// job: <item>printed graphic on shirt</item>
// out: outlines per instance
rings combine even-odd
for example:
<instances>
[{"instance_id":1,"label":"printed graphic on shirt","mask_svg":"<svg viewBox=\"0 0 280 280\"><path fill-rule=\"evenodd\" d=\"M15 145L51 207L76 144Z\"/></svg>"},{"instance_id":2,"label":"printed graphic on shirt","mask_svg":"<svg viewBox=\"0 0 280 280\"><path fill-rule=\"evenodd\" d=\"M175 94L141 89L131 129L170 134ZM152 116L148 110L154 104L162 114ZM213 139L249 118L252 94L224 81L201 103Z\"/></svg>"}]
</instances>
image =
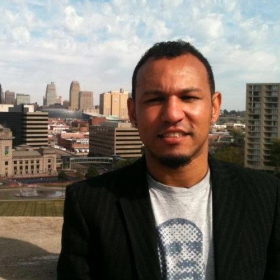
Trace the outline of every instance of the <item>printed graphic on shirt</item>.
<instances>
[{"instance_id":1,"label":"printed graphic on shirt","mask_svg":"<svg viewBox=\"0 0 280 280\"><path fill-rule=\"evenodd\" d=\"M161 224L157 227L158 235L158 250L159 250L162 279L175 280L201 280L205 279L205 266L203 260L203 238L202 233L198 227L193 223L185 219L171 219Z\"/></svg>"}]
</instances>

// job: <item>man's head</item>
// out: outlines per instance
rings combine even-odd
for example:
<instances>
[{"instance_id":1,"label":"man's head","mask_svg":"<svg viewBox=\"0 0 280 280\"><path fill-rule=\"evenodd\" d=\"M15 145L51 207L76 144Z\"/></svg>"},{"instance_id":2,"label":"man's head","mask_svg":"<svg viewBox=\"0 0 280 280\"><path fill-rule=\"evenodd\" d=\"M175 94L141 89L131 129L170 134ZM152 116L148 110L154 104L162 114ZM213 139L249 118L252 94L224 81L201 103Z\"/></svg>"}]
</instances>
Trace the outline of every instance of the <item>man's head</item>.
<instances>
[{"instance_id":1,"label":"man's head","mask_svg":"<svg viewBox=\"0 0 280 280\"><path fill-rule=\"evenodd\" d=\"M215 90L215 84L214 77L211 66L206 58L193 46L190 43L179 40L178 41L174 41L160 42L156 44L146 51L135 67L132 78L132 98L135 98L136 91L137 75L139 70L150 58L155 59L159 59L164 57L172 59L172 58L186 54L190 54L194 56L202 62L205 67L208 74L209 83L211 94L214 94Z\"/></svg>"},{"instance_id":2,"label":"man's head","mask_svg":"<svg viewBox=\"0 0 280 280\"><path fill-rule=\"evenodd\" d=\"M129 115L132 123L138 127L140 136L145 146L147 163L153 165L157 165L175 169L185 166L198 157L203 157L203 161L207 160L208 148L208 136L211 122L215 122L219 114L221 97L220 93L214 92L214 80L211 68L206 59L193 47L187 43L179 41L179 42L158 43L145 54L137 65L134 72L132 90L133 97L128 100L128 105Z\"/></svg>"}]
</instances>

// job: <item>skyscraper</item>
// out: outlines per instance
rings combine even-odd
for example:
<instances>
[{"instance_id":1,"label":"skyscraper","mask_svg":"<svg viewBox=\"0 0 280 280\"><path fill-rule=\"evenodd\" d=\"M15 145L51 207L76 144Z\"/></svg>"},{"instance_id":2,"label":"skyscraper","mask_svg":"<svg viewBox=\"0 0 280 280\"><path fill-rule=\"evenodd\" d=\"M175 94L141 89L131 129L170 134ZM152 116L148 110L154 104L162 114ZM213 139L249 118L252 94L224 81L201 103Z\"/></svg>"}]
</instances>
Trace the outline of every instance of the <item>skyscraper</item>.
<instances>
[{"instance_id":1,"label":"skyscraper","mask_svg":"<svg viewBox=\"0 0 280 280\"><path fill-rule=\"evenodd\" d=\"M53 81L50 85L49 83L46 88L46 93L44 98L43 103L45 106L53 105L54 104L59 103L58 97L57 96L56 87Z\"/></svg>"},{"instance_id":2,"label":"skyscraper","mask_svg":"<svg viewBox=\"0 0 280 280\"><path fill-rule=\"evenodd\" d=\"M8 90L5 92L5 104L15 104L15 92L12 92Z\"/></svg>"},{"instance_id":3,"label":"skyscraper","mask_svg":"<svg viewBox=\"0 0 280 280\"><path fill-rule=\"evenodd\" d=\"M275 168L271 166L270 159L270 151L273 139L280 138L280 112L278 108L280 108L280 83L251 83L247 84L246 93L246 123L245 146L245 166L255 169L264 170L272 170Z\"/></svg>"},{"instance_id":4,"label":"skyscraper","mask_svg":"<svg viewBox=\"0 0 280 280\"><path fill-rule=\"evenodd\" d=\"M4 102L4 98L3 93L2 86L0 83L0 104L3 104Z\"/></svg>"},{"instance_id":5,"label":"skyscraper","mask_svg":"<svg viewBox=\"0 0 280 280\"><path fill-rule=\"evenodd\" d=\"M78 108L79 110L90 109L94 107L93 102L93 92L91 91L80 91L79 94L79 103Z\"/></svg>"},{"instance_id":6,"label":"skyscraper","mask_svg":"<svg viewBox=\"0 0 280 280\"><path fill-rule=\"evenodd\" d=\"M17 93L16 96L16 105L25 104L29 104L30 102L30 96L29 94L25 94Z\"/></svg>"},{"instance_id":7,"label":"skyscraper","mask_svg":"<svg viewBox=\"0 0 280 280\"><path fill-rule=\"evenodd\" d=\"M74 110L78 110L79 108L79 97L80 87L79 82L75 81L72 81L70 87L69 95L70 105L70 109Z\"/></svg>"}]
</instances>

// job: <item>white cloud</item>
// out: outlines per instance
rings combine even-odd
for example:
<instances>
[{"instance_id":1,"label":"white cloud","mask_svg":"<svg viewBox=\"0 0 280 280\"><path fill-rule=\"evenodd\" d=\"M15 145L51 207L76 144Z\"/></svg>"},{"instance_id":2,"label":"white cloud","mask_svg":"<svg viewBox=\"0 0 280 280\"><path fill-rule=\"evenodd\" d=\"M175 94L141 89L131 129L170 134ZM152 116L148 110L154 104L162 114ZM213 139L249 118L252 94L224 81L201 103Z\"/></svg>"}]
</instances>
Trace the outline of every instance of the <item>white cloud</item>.
<instances>
[{"instance_id":1,"label":"white cloud","mask_svg":"<svg viewBox=\"0 0 280 280\"><path fill-rule=\"evenodd\" d=\"M3 0L0 4L0 27L0 59L1 83L6 87L17 92L27 92L34 94L33 100L42 103L42 98L47 82L55 81L60 94L67 98L70 82L75 79L80 81L81 86L93 91L97 94L103 91L121 87L130 90L130 81L133 68L145 50L155 42L181 38L191 42L206 55L213 66L217 82L217 87L224 92L224 107L230 109L244 108L245 83L260 80L280 81L280 54L279 43L280 23L276 10L265 0L257 0L256 6L252 1L230 0L207 0L203 1L187 0L114 0L102 1L92 0L78 1L64 0L60 1L52 0L45 1L33 0ZM271 0L276 6L280 6L275 0ZM31 77L34 82L30 83Z\"/></svg>"},{"instance_id":2,"label":"white cloud","mask_svg":"<svg viewBox=\"0 0 280 280\"><path fill-rule=\"evenodd\" d=\"M67 6L64 11L65 15L65 24L67 28L71 31L75 31L76 30L81 26L83 22L83 18L77 15L75 9L71 6Z\"/></svg>"},{"instance_id":3,"label":"white cloud","mask_svg":"<svg viewBox=\"0 0 280 280\"><path fill-rule=\"evenodd\" d=\"M12 35L14 40L20 44L27 43L30 41L30 35L29 31L26 27L22 26L21 26L14 28L12 31Z\"/></svg>"}]
</instances>

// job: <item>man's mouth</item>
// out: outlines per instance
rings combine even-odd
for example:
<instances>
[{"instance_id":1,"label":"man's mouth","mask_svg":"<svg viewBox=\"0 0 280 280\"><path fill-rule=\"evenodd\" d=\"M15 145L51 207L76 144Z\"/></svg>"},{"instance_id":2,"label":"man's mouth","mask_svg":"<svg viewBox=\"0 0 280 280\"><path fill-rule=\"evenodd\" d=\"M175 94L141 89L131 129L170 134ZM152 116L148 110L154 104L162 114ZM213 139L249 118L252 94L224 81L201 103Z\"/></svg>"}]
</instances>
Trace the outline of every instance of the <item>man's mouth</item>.
<instances>
[{"instance_id":1,"label":"man's mouth","mask_svg":"<svg viewBox=\"0 0 280 280\"><path fill-rule=\"evenodd\" d=\"M172 132L168 133L165 133L159 136L162 138L177 138L187 135L187 133L181 132Z\"/></svg>"}]
</instances>

